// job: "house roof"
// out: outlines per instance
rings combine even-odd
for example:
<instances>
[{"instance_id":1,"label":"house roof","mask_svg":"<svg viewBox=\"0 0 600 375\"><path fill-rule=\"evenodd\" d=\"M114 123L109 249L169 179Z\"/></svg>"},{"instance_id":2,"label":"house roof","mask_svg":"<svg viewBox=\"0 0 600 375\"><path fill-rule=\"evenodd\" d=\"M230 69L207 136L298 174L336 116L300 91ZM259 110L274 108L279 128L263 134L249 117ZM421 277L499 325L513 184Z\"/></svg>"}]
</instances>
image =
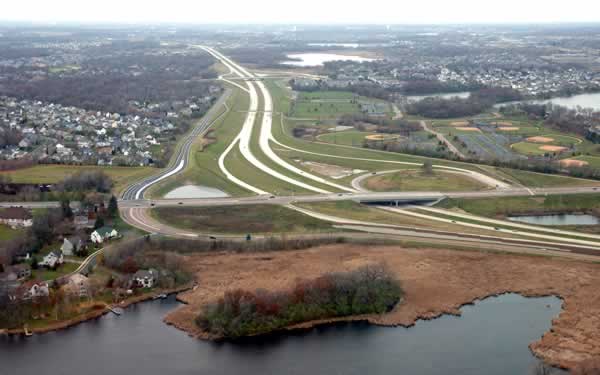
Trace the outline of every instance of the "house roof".
<instances>
[{"instance_id":1,"label":"house roof","mask_svg":"<svg viewBox=\"0 0 600 375\"><path fill-rule=\"evenodd\" d=\"M31 266L28 264L18 264L11 266L9 269L15 272L17 272L31 269Z\"/></svg>"},{"instance_id":2,"label":"house roof","mask_svg":"<svg viewBox=\"0 0 600 375\"><path fill-rule=\"evenodd\" d=\"M96 231L99 235L103 236L107 234L109 234L114 230L113 228L104 226L105 227L103 227L96 229Z\"/></svg>"},{"instance_id":3,"label":"house roof","mask_svg":"<svg viewBox=\"0 0 600 375\"><path fill-rule=\"evenodd\" d=\"M133 276L134 279L153 278L154 278L157 276L157 272L155 270L151 269L149 270L138 270Z\"/></svg>"},{"instance_id":4,"label":"house roof","mask_svg":"<svg viewBox=\"0 0 600 375\"><path fill-rule=\"evenodd\" d=\"M0 219L8 219L27 220L32 219L32 217L31 213L27 210L21 207L11 207L0 210Z\"/></svg>"}]
</instances>

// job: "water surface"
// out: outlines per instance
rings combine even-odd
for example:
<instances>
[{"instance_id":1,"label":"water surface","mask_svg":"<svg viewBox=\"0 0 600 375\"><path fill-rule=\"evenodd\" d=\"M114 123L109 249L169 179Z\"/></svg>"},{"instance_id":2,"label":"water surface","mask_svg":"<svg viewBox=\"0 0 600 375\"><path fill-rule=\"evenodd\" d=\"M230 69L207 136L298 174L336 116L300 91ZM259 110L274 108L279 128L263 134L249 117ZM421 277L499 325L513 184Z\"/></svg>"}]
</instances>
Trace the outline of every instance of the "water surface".
<instances>
[{"instance_id":1,"label":"water surface","mask_svg":"<svg viewBox=\"0 0 600 375\"><path fill-rule=\"evenodd\" d=\"M551 326L551 320L559 314L562 302L555 297L529 299L513 294L487 299L462 309L462 317L446 316L430 321L420 321L412 328L375 327L359 322L319 328L302 332L248 339L235 343L215 343L196 340L162 322L163 316L179 305L174 298L143 303L126 309L122 316L107 315L99 319L62 331L27 338L13 337L0 337L0 368L8 369L11 375L36 375L48 373L55 375L101 375L124 374L164 375L177 374L211 374L283 375L329 374L478 375L527 375L529 370L537 361L528 348L529 343L540 338Z\"/></svg>"},{"instance_id":2,"label":"water surface","mask_svg":"<svg viewBox=\"0 0 600 375\"><path fill-rule=\"evenodd\" d=\"M570 225L596 225L600 224L600 218L592 215L582 214L552 214L550 215L537 215L517 216L509 217L509 220L531 224L551 226Z\"/></svg>"},{"instance_id":3,"label":"water surface","mask_svg":"<svg viewBox=\"0 0 600 375\"><path fill-rule=\"evenodd\" d=\"M197 185L185 185L172 190L165 195L165 198L170 199L200 198L217 198L228 197L228 194L220 190L215 188Z\"/></svg>"},{"instance_id":4,"label":"water surface","mask_svg":"<svg viewBox=\"0 0 600 375\"><path fill-rule=\"evenodd\" d=\"M300 54L292 54L288 55L288 58L295 59L300 59L300 61L285 61L280 64L300 67L321 66L326 62L333 61L344 61L367 62L374 61L374 59L357 56L336 54L328 53L304 53Z\"/></svg>"},{"instance_id":5,"label":"water surface","mask_svg":"<svg viewBox=\"0 0 600 375\"><path fill-rule=\"evenodd\" d=\"M591 93L589 94L582 94L569 97L559 97L553 98L546 100L537 100L527 101L528 103L539 104L543 104L552 103L556 105L564 106L575 110L578 106L584 108L592 108L596 110L600 111L600 93ZM496 104L496 107L500 107L504 105L510 104L521 103L519 102L511 102L507 103Z\"/></svg>"}]
</instances>

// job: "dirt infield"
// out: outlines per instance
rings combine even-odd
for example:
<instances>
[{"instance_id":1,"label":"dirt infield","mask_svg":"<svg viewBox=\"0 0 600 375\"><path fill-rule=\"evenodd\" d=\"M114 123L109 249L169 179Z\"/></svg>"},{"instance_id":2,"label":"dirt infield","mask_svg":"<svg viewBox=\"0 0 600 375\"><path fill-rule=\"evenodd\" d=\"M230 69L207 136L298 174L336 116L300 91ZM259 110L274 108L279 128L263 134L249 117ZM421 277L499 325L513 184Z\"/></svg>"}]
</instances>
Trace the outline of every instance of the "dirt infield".
<instances>
[{"instance_id":1,"label":"dirt infield","mask_svg":"<svg viewBox=\"0 0 600 375\"><path fill-rule=\"evenodd\" d=\"M399 136L388 135L384 134L372 134L374 135L369 135L364 138L371 141L381 141L394 140L399 138Z\"/></svg>"},{"instance_id":2,"label":"dirt infield","mask_svg":"<svg viewBox=\"0 0 600 375\"><path fill-rule=\"evenodd\" d=\"M470 125L471 124L467 121L456 121L449 124L452 126L457 126L462 127Z\"/></svg>"},{"instance_id":3,"label":"dirt infield","mask_svg":"<svg viewBox=\"0 0 600 375\"><path fill-rule=\"evenodd\" d=\"M565 159L560 161L560 164L565 167L581 167L589 165L590 164L586 161L574 159Z\"/></svg>"},{"instance_id":4,"label":"dirt infield","mask_svg":"<svg viewBox=\"0 0 600 375\"><path fill-rule=\"evenodd\" d=\"M535 136L525 139L528 141L534 143L549 143L555 141L555 139L553 138L541 136Z\"/></svg>"},{"instance_id":5,"label":"dirt infield","mask_svg":"<svg viewBox=\"0 0 600 375\"><path fill-rule=\"evenodd\" d=\"M476 132L480 132L482 131L478 128L472 127L458 127L455 129L463 131Z\"/></svg>"},{"instance_id":6,"label":"dirt infield","mask_svg":"<svg viewBox=\"0 0 600 375\"><path fill-rule=\"evenodd\" d=\"M221 297L225 291L240 288L248 290L263 289L274 291L289 288L297 279L314 278L329 272L348 271L367 264L385 261L394 274L402 283L405 294L405 300L392 311L383 315L370 315L358 317L380 325L413 325L418 318L431 319L445 313L460 314L460 306L478 299L509 292L530 296L557 295L564 299L562 314L552 321L552 328L530 346L535 354L552 364L570 368L579 362L600 356L600 287L600 264L539 257L427 249L413 249L396 246L378 247L343 244L296 251L264 252L251 254L237 253L201 254L190 256L188 264L193 268L199 287L177 296L187 304L167 315L166 322L186 331L196 337L208 338L193 321L204 305Z\"/></svg>"},{"instance_id":7,"label":"dirt infield","mask_svg":"<svg viewBox=\"0 0 600 375\"><path fill-rule=\"evenodd\" d=\"M568 149L567 147L557 146L548 145L544 145L539 148L540 150L554 152L562 152Z\"/></svg>"},{"instance_id":8,"label":"dirt infield","mask_svg":"<svg viewBox=\"0 0 600 375\"><path fill-rule=\"evenodd\" d=\"M499 131L517 131L521 129L518 127L500 127L496 129Z\"/></svg>"}]
</instances>

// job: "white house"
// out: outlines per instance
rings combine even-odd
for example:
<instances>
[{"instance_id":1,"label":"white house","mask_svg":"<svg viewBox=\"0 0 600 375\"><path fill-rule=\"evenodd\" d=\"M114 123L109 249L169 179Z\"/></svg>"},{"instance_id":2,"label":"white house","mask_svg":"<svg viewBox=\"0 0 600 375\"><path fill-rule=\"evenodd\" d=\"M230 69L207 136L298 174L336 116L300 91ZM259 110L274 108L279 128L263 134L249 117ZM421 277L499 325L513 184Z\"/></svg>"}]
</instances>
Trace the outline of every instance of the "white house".
<instances>
[{"instance_id":1,"label":"white house","mask_svg":"<svg viewBox=\"0 0 600 375\"><path fill-rule=\"evenodd\" d=\"M62 253L66 256L71 256L74 254L74 250L75 248L73 244L66 238L65 238L62 245L60 249Z\"/></svg>"},{"instance_id":2,"label":"white house","mask_svg":"<svg viewBox=\"0 0 600 375\"><path fill-rule=\"evenodd\" d=\"M41 266L45 266L49 268L53 268L57 266L62 264L64 261L64 257L62 251L58 250L59 251L53 251L46 255L43 260L38 264Z\"/></svg>"},{"instance_id":3,"label":"white house","mask_svg":"<svg viewBox=\"0 0 600 375\"><path fill-rule=\"evenodd\" d=\"M26 300L39 297L45 297L49 296L49 287L47 282L32 281L22 285L20 288L21 297Z\"/></svg>"},{"instance_id":4,"label":"white house","mask_svg":"<svg viewBox=\"0 0 600 375\"><path fill-rule=\"evenodd\" d=\"M155 284L157 280L158 276L158 271L153 269L146 270L140 270L135 273L132 278L132 283L139 287L144 288L152 288Z\"/></svg>"},{"instance_id":5,"label":"white house","mask_svg":"<svg viewBox=\"0 0 600 375\"><path fill-rule=\"evenodd\" d=\"M115 229L108 227L103 227L95 230L91 235L91 241L94 243L103 243L105 240L114 238L118 237L118 233Z\"/></svg>"}]
</instances>

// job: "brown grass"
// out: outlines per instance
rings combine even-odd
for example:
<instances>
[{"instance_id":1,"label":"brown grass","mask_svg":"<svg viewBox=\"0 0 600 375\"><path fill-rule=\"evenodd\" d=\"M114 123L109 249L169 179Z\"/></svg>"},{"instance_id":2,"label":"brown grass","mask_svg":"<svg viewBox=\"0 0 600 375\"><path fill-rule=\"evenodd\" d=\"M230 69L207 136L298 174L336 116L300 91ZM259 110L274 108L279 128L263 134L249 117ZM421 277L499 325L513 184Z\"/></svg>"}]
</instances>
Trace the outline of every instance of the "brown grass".
<instances>
[{"instance_id":1,"label":"brown grass","mask_svg":"<svg viewBox=\"0 0 600 375\"><path fill-rule=\"evenodd\" d=\"M455 121L450 123L451 126L455 126L464 127L469 125L469 122L467 121Z\"/></svg>"},{"instance_id":2,"label":"brown grass","mask_svg":"<svg viewBox=\"0 0 600 375\"><path fill-rule=\"evenodd\" d=\"M552 330L530 345L535 354L552 364L571 368L581 361L600 356L600 287L600 265L578 261L538 257L443 250L402 248L398 246L376 247L343 244L296 251L253 254L208 254L191 256L188 264L194 268L200 286L195 290L181 294L179 298L188 304L169 314L165 320L197 337L207 337L193 322L204 305L222 296L225 291L237 288L279 290L288 288L299 278L314 278L325 273L352 270L366 264L384 261L403 284L405 301L391 312L380 316L360 316L374 324L411 326L419 318L434 318L444 314L459 314L461 306L478 299L509 292L519 293L526 296L558 295L564 299L563 312L553 322Z\"/></svg>"}]
</instances>

